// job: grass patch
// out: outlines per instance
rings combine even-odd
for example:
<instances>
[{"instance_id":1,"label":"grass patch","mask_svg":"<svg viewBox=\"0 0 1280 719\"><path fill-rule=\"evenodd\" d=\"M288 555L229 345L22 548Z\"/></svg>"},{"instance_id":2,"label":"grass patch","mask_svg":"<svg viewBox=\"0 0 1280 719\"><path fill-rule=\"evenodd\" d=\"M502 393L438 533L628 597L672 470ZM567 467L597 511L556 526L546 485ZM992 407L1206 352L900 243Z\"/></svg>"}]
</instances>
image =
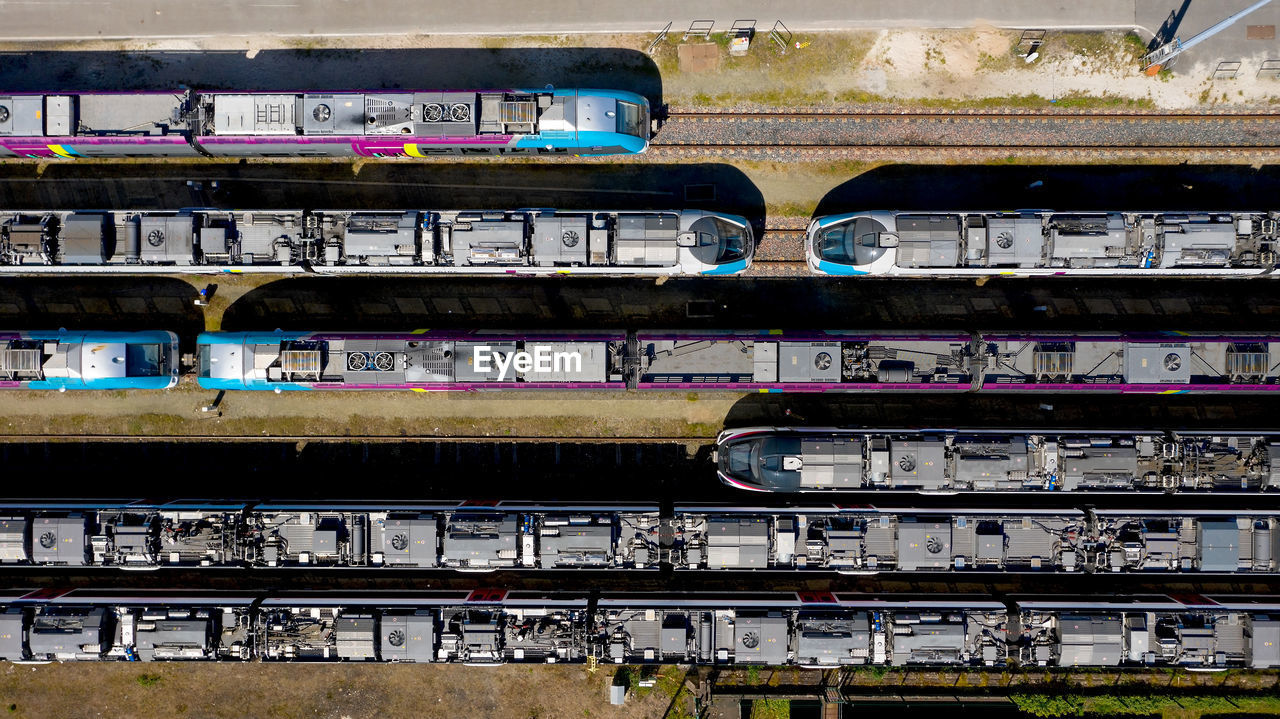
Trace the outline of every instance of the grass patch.
<instances>
[{"instance_id":1,"label":"grass patch","mask_svg":"<svg viewBox=\"0 0 1280 719\"><path fill-rule=\"evenodd\" d=\"M940 98L896 98L857 91L838 93L836 99L842 103L857 104L879 104L907 108L949 109L953 110L968 109L998 110L1003 109L1050 109L1054 108L1091 109L1108 108L1155 109L1154 101L1149 98L1130 98L1107 94L1099 96L1073 92L1052 100L1037 94L1027 94L968 99Z\"/></svg>"},{"instance_id":2,"label":"grass patch","mask_svg":"<svg viewBox=\"0 0 1280 719\"><path fill-rule=\"evenodd\" d=\"M789 719L790 715L790 701L783 699L758 699L753 701L749 719Z\"/></svg>"},{"instance_id":3,"label":"grass patch","mask_svg":"<svg viewBox=\"0 0 1280 719\"><path fill-rule=\"evenodd\" d=\"M1001 55L993 55L983 52L978 53L977 70L981 72L1000 72L1015 69L1021 66L1027 66L1026 62L1016 54L1018 47L1016 41L1010 45L1009 51Z\"/></svg>"},{"instance_id":4,"label":"grass patch","mask_svg":"<svg viewBox=\"0 0 1280 719\"><path fill-rule=\"evenodd\" d=\"M1119 43L1128 48L1128 42L1112 32L1070 32L1066 33L1054 33L1059 43L1074 54L1091 55L1108 55L1115 52Z\"/></svg>"},{"instance_id":5,"label":"grass patch","mask_svg":"<svg viewBox=\"0 0 1280 719\"><path fill-rule=\"evenodd\" d=\"M162 680L162 675L143 673L136 676L136 681L139 686L146 687L151 687L159 685Z\"/></svg>"},{"instance_id":6,"label":"grass patch","mask_svg":"<svg viewBox=\"0 0 1280 719\"><path fill-rule=\"evenodd\" d=\"M1139 60L1147 54L1148 50L1148 44L1137 33L1129 32L1124 35L1122 42L1122 46L1133 60Z\"/></svg>"},{"instance_id":7,"label":"grass patch","mask_svg":"<svg viewBox=\"0 0 1280 719\"><path fill-rule=\"evenodd\" d=\"M656 677L655 689L665 696L670 697L669 706L669 711L664 715L664 719L696 719L693 694L686 684L684 672L677 666L668 665L661 668Z\"/></svg>"},{"instance_id":8,"label":"grass patch","mask_svg":"<svg viewBox=\"0 0 1280 719\"><path fill-rule=\"evenodd\" d=\"M817 202L809 203L785 202L783 203L771 203L766 205L766 214L770 219L787 218L799 218L797 217L809 218L813 216L817 206Z\"/></svg>"},{"instance_id":9,"label":"grass patch","mask_svg":"<svg viewBox=\"0 0 1280 719\"><path fill-rule=\"evenodd\" d=\"M874 43L876 34L868 32L832 34L796 34L785 50L770 41L766 29L757 32L746 55L735 57L728 54L729 36L725 32L713 33L711 37L721 55L719 70L713 74L681 73L678 60L680 34L674 33L654 51L653 58L661 72L667 101L676 104L691 102L703 106L725 106L746 103L789 105L800 104L822 104L831 100L831 92L811 81L836 72L851 71L860 65ZM717 87L741 87L750 89L736 92L714 93L707 90L708 82L713 80ZM690 42L705 42L698 38ZM803 46L796 50L795 43Z\"/></svg>"},{"instance_id":10,"label":"grass patch","mask_svg":"<svg viewBox=\"0 0 1280 719\"><path fill-rule=\"evenodd\" d=\"M1148 694L1087 696L1075 694L1019 693L1009 695L1020 710L1037 717L1064 717L1094 715L1098 716L1153 715L1196 717L1218 714L1280 714L1280 695L1242 695L1228 696L1221 694L1178 695L1170 694Z\"/></svg>"}]
</instances>

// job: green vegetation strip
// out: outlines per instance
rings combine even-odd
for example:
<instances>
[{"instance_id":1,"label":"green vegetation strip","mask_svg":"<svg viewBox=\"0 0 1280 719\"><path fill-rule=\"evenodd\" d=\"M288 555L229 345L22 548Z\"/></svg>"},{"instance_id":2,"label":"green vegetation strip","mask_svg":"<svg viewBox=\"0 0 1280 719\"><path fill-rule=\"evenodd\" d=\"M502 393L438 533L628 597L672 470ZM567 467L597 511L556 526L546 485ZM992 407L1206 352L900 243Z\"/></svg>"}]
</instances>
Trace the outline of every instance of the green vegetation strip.
<instances>
[{"instance_id":1,"label":"green vegetation strip","mask_svg":"<svg viewBox=\"0 0 1280 719\"><path fill-rule=\"evenodd\" d=\"M1280 714L1280 695L1272 694L1259 695L1230 693L1230 689L1218 694L1109 694L1095 695L1035 693L1011 693L1010 697L1021 711L1039 717L1106 716L1124 715L1193 717L1218 714Z\"/></svg>"}]
</instances>

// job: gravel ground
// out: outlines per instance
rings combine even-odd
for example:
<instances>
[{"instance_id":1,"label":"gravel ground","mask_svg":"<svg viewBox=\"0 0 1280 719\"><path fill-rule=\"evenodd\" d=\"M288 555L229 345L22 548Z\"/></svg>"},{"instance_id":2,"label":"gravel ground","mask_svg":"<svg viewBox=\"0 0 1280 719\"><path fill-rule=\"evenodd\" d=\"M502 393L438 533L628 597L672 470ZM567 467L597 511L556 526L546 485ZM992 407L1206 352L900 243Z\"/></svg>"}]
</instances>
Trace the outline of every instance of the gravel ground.
<instances>
[{"instance_id":1,"label":"gravel ground","mask_svg":"<svg viewBox=\"0 0 1280 719\"><path fill-rule=\"evenodd\" d=\"M755 255L755 262L803 262L805 258L804 249L804 240L806 235L803 230L774 230L765 232L758 243Z\"/></svg>"},{"instance_id":2,"label":"gravel ground","mask_svg":"<svg viewBox=\"0 0 1280 719\"><path fill-rule=\"evenodd\" d=\"M796 115L769 117L737 116L673 117L666 122L653 140L654 146L753 145L864 146L1042 147L1274 147L1280 145L1280 116L1274 119L1220 115L1195 120L1156 117L1072 116L1034 117L943 114L935 117L913 117Z\"/></svg>"}]
</instances>

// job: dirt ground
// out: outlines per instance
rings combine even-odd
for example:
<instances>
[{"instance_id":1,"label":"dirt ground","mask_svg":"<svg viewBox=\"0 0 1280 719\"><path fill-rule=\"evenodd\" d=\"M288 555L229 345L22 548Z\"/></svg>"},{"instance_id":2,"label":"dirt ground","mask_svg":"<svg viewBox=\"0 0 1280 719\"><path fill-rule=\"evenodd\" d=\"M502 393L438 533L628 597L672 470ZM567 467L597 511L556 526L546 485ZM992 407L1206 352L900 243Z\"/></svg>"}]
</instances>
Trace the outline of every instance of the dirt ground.
<instances>
[{"instance_id":1,"label":"dirt ground","mask_svg":"<svg viewBox=\"0 0 1280 719\"><path fill-rule=\"evenodd\" d=\"M655 719L666 716L679 675L678 669L670 669L673 679L661 681L652 689L636 689L623 706L610 706L607 694L614 668L604 667L592 674L582 665L476 667L456 666L328 664L142 664L132 663L18 665L0 664L0 715L18 718L37 718L160 717L285 719L317 717L327 719L383 719L403 716L418 719L454 719L461 716L512 719L552 719L605 716L614 719Z\"/></svg>"},{"instance_id":2,"label":"dirt ground","mask_svg":"<svg viewBox=\"0 0 1280 719\"><path fill-rule=\"evenodd\" d=\"M479 48L493 53L490 62L476 62L465 68L450 68L459 86L484 85L484 76L555 77L634 84L631 76L659 74L662 99L673 106L905 103L939 106L1130 106L1171 109L1218 105L1267 106L1280 103L1280 80L1258 72L1263 60L1274 59L1274 42L1242 39L1239 59L1243 65L1234 79L1211 79L1217 63L1185 58L1159 77L1146 77L1137 68L1147 40L1116 31L1049 33L1034 62L1025 63L1017 32L987 27L951 30L896 30L797 34L783 47L770 41L766 33L757 34L746 57L730 57L725 33L712 34L718 53L706 56L703 37L683 42L677 32L656 45L651 64L640 57L654 38L650 35L598 35L528 36L510 38L406 35L316 39L263 36L141 42L0 43L0 52L55 51L131 53L125 60L149 69L139 76L161 77L167 64L191 66L189 51L243 52L248 60L268 51L290 51L323 67L359 60L346 51L369 48L384 51ZM559 55L525 56L514 53L523 48L561 49L600 48L600 54L573 53L570 67L536 67L537 63L565 62ZM254 69L260 86L298 87L298 78L282 67ZM31 70L71 77L111 73L111 61L98 70L79 68ZM636 56L624 61L618 52L636 50ZM513 51L508 62L503 51Z\"/></svg>"},{"instance_id":3,"label":"dirt ground","mask_svg":"<svg viewBox=\"0 0 1280 719\"><path fill-rule=\"evenodd\" d=\"M170 391L45 393L36 391L5 392L0 398L0 434L41 435L113 435L324 436L711 437L723 426L724 418L741 395L737 393L510 392L494 393L439 392L365 392L229 393L221 405L221 416L199 412L216 394L197 388L191 380Z\"/></svg>"}]
</instances>

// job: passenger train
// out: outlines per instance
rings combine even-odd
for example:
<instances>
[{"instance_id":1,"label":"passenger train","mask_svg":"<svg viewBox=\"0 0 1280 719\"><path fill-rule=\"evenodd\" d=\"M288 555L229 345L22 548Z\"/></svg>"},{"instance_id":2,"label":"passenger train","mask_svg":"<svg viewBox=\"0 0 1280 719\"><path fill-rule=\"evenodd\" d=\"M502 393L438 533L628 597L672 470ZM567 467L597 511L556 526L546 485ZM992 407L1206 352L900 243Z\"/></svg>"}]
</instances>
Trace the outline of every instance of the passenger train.
<instances>
[{"instance_id":1,"label":"passenger train","mask_svg":"<svg viewBox=\"0 0 1280 719\"><path fill-rule=\"evenodd\" d=\"M1025 276L1223 277L1269 275L1277 269L1280 246L1280 212L1063 212L1041 211L991 212L896 212L878 210L817 217L808 226L806 252L809 269L817 275L936 278L940 277Z\"/></svg>"},{"instance_id":2,"label":"passenger train","mask_svg":"<svg viewBox=\"0 0 1280 719\"><path fill-rule=\"evenodd\" d=\"M235 210L190 209L178 211L0 211L0 274L184 274L229 272L346 274L613 275L724 275L742 272L750 266L754 250L751 224L743 217L694 210L638 211L525 209L501 211Z\"/></svg>"},{"instance_id":3,"label":"passenger train","mask_svg":"<svg viewBox=\"0 0 1280 719\"><path fill-rule=\"evenodd\" d=\"M923 392L1111 392L1115 393L1264 392L1280 391L1280 336L1252 333L1016 333L808 331L630 331L564 332L423 330L418 332L212 332L198 336L198 383L207 389L250 390L386 389L441 390L536 389L644 389L791 392L906 391Z\"/></svg>"},{"instance_id":4,"label":"passenger train","mask_svg":"<svg viewBox=\"0 0 1280 719\"><path fill-rule=\"evenodd\" d=\"M532 663L690 664L723 666L1064 667L1184 667L1205 670L1280 667L1280 604L1275 597L1142 595L1106 601L1050 596L1011 600L1007 605L982 595L884 596L818 592L786 593L603 593L596 596L509 590L350 592L333 591L252 593L72 589L68 591L13 591L0 595L0 658L14 662L203 660L208 661L399 662L485 665Z\"/></svg>"},{"instance_id":5,"label":"passenger train","mask_svg":"<svg viewBox=\"0 0 1280 719\"><path fill-rule=\"evenodd\" d=\"M74 390L167 389L175 386L179 378L179 340L175 333L164 331L125 332L56 330L40 331L0 332L0 389L31 389Z\"/></svg>"},{"instance_id":6,"label":"passenger train","mask_svg":"<svg viewBox=\"0 0 1280 719\"><path fill-rule=\"evenodd\" d=\"M1280 369L1270 359L1280 356L1280 338L1267 334L1111 333L870 333L854 331L617 331L573 332L436 330L407 332L209 332L198 335L195 358L197 381L203 388L223 390L411 389L420 390L571 389L617 390L636 389L832 392L851 391L1209 393L1266 392L1280 390ZM116 333L58 331L0 333L0 388L87 389L167 388L176 383L178 368L176 336L168 332Z\"/></svg>"},{"instance_id":7,"label":"passenger train","mask_svg":"<svg viewBox=\"0 0 1280 719\"><path fill-rule=\"evenodd\" d=\"M0 505L0 566L63 567L109 567L131 570L205 567L493 571L498 570L652 570L666 565L676 570L831 571L854 574L887 572L1106 573L1114 572L1267 575L1280 574L1280 512L1259 510L1217 511L1066 509L899 509L815 504L784 508L681 503L664 512L655 504L537 504L520 502L407 504L178 501L163 503L138 502L14 503Z\"/></svg>"},{"instance_id":8,"label":"passenger train","mask_svg":"<svg viewBox=\"0 0 1280 719\"><path fill-rule=\"evenodd\" d=\"M198 90L0 94L0 157L37 158L208 157L347 157L520 156L636 154L647 150L650 134L650 108L647 99L630 91L544 88L542 89L502 89L469 91L381 90L285 92L202 91Z\"/></svg>"},{"instance_id":9,"label":"passenger train","mask_svg":"<svg viewBox=\"0 0 1280 719\"><path fill-rule=\"evenodd\" d=\"M715 460L720 481L734 488L765 492L897 491L943 493L967 492L1268 491L1280 488L1280 435L1239 432L1181 432L948 429L908 430L787 427L752 427L723 430L716 439Z\"/></svg>"}]
</instances>

